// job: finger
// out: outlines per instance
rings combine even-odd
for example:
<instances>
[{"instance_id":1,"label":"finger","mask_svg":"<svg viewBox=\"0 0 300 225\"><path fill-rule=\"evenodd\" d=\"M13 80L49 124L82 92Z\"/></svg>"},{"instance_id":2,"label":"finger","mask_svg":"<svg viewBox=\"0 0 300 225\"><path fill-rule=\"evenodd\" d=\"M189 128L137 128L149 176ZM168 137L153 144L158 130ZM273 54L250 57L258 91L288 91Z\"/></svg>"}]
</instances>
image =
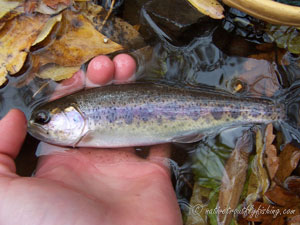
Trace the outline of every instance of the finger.
<instances>
[{"instance_id":1,"label":"finger","mask_svg":"<svg viewBox=\"0 0 300 225\"><path fill-rule=\"evenodd\" d=\"M169 173L170 171L170 158L169 160L171 153L171 144L167 143L169 144L162 144L151 147L149 154L147 158L148 160L157 164L160 166Z\"/></svg>"},{"instance_id":2,"label":"finger","mask_svg":"<svg viewBox=\"0 0 300 225\"><path fill-rule=\"evenodd\" d=\"M157 157L164 158L169 158L171 153L171 144L169 143L165 144L156 145L152 147L151 147L148 157L149 159L154 158L159 158Z\"/></svg>"},{"instance_id":3,"label":"finger","mask_svg":"<svg viewBox=\"0 0 300 225\"><path fill-rule=\"evenodd\" d=\"M51 100L53 100L64 96L75 92L76 91L81 89L84 88L85 82L85 75L83 71L81 70L77 71L72 77L61 82L56 88L54 92L51 97Z\"/></svg>"},{"instance_id":4,"label":"finger","mask_svg":"<svg viewBox=\"0 0 300 225\"><path fill-rule=\"evenodd\" d=\"M115 78L115 83L122 83L130 81L132 78L133 80L133 76L136 70L136 63L134 59L130 55L126 54L120 54L116 56L115 56L113 60L113 61L115 68L115 73L114 80Z\"/></svg>"},{"instance_id":5,"label":"finger","mask_svg":"<svg viewBox=\"0 0 300 225\"><path fill-rule=\"evenodd\" d=\"M104 55L100 55L92 59L89 64L87 69L86 78L86 86L89 87L95 86L104 85L112 81L115 70L115 66L110 58Z\"/></svg>"},{"instance_id":6,"label":"finger","mask_svg":"<svg viewBox=\"0 0 300 225\"><path fill-rule=\"evenodd\" d=\"M27 127L25 115L19 110L13 108L0 122L0 134L1 132L0 139L0 173L3 174L9 172L15 173L15 165L13 160L15 159L19 152L26 135L26 131Z\"/></svg>"}]
</instances>

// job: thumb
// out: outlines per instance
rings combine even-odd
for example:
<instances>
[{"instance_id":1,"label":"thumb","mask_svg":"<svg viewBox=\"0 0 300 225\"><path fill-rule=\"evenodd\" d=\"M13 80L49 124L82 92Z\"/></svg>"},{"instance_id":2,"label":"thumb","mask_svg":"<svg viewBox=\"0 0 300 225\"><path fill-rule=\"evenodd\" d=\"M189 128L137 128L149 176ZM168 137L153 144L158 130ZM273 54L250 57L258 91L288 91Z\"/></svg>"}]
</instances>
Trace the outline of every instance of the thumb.
<instances>
[{"instance_id":1,"label":"thumb","mask_svg":"<svg viewBox=\"0 0 300 225\"><path fill-rule=\"evenodd\" d=\"M26 130L27 128L25 115L19 110L13 108L0 122L0 175L8 172L15 173L15 167L14 160L16 156L17 156L19 152L26 135Z\"/></svg>"}]
</instances>

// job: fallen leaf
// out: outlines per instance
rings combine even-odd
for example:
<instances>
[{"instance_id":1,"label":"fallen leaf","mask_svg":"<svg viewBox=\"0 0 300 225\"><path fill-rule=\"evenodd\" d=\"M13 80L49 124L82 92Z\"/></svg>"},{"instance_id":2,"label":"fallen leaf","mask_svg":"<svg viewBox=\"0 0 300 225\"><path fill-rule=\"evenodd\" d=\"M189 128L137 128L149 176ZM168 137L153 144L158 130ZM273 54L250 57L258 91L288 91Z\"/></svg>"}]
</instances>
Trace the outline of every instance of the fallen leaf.
<instances>
[{"instance_id":1,"label":"fallen leaf","mask_svg":"<svg viewBox=\"0 0 300 225\"><path fill-rule=\"evenodd\" d=\"M276 185L266 192L265 195L268 199L280 206L286 207L290 207L295 206L300 204L300 200L298 196L292 193L277 185Z\"/></svg>"},{"instance_id":2,"label":"fallen leaf","mask_svg":"<svg viewBox=\"0 0 300 225\"><path fill-rule=\"evenodd\" d=\"M61 30L57 33L56 38L49 46L43 50L35 54L36 58L38 61L40 66L50 63L54 63L61 66L70 67L75 67L80 66L87 61L93 57L97 55L103 54L107 54L118 51L123 49L122 46L109 40L105 41L106 37L94 29L93 25L83 16L75 13L69 10L63 11L63 18L61 24Z\"/></svg>"},{"instance_id":3,"label":"fallen leaf","mask_svg":"<svg viewBox=\"0 0 300 225\"><path fill-rule=\"evenodd\" d=\"M193 193L190 202L189 211L187 217L187 219L185 225L195 225L193 224L202 225L206 225L208 221L207 215L205 212L208 208L208 203L207 201L212 190L204 187L202 187L196 183L195 182L193 189Z\"/></svg>"},{"instance_id":4,"label":"fallen leaf","mask_svg":"<svg viewBox=\"0 0 300 225\"><path fill-rule=\"evenodd\" d=\"M21 3L17 1L0 0L0 19L12 10L16 8L20 5L21 5Z\"/></svg>"},{"instance_id":5,"label":"fallen leaf","mask_svg":"<svg viewBox=\"0 0 300 225\"><path fill-rule=\"evenodd\" d=\"M19 16L12 20L7 22L6 26L3 27L0 31L0 61L2 62L0 65L0 86L6 81L6 77L7 73L12 75L18 72L22 67L24 63L27 56L29 50L32 44L36 39L43 27L49 17L50 16L45 15L37 14L30 17L25 15Z\"/></svg>"},{"instance_id":6,"label":"fallen leaf","mask_svg":"<svg viewBox=\"0 0 300 225\"><path fill-rule=\"evenodd\" d=\"M264 43L266 44L257 45L257 49L263 52L256 54L249 55L248 57L251 58L258 60L265 60L271 62L277 62L281 65L289 65L290 63L289 61L284 58L286 57L284 57L287 52L287 50L279 48L275 49L272 43L271 47L272 45L272 49L267 49L264 51L262 51L264 45L266 45L269 43Z\"/></svg>"},{"instance_id":7,"label":"fallen leaf","mask_svg":"<svg viewBox=\"0 0 300 225\"><path fill-rule=\"evenodd\" d=\"M56 9L54 9L48 6L42 1L40 1L38 5L38 7L36 7L35 12L38 12L43 14L52 15L57 14L66 9L68 6L64 4L59 4Z\"/></svg>"},{"instance_id":8,"label":"fallen leaf","mask_svg":"<svg viewBox=\"0 0 300 225\"><path fill-rule=\"evenodd\" d=\"M75 73L80 70L80 66L70 67L66 67L58 65L52 64L48 64L44 67L41 67L39 72L37 74L38 77L45 79L53 79L54 81L58 81L70 78Z\"/></svg>"},{"instance_id":9,"label":"fallen leaf","mask_svg":"<svg viewBox=\"0 0 300 225\"><path fill-rule=\"evenodd\" d=\"M220 19L224 18L223 12L224 10L223 6L216 0L188 0L190 3L192 5L199 11L204 14L214 19Z\"/></svg>"},{"instance_id":10,"label":"fallen leaf","mask_svg":"<svg viewBox=\"0 0 300 225\"><path fill-rule=\"evenodd\" d=\"M300 39L299 30L295 27L287 26L275 25L267 24L266 31L266 32L269 36L270 39L276 43L279 48L283 48L288 50L290 52L295 54L299 54L300 52Z\"/></svg>"},{"instance_id":11,"label":"fallen leaf","mask_svg":"<svg viewBox=\"0 0 300 225\"><path fill-rule=\"evenodd\" d=\"M28 0L26 1L25 1L24 5L24 9L25 13L33 13L38 5L39 1L40 0Z\"/></svg>"},{"instance_id":12,"label":"fallen leaf","mask_svg":"<svg viewBox=\"0 0 300 225\"><path fill-rule=\"evenodd\" d=\"M261 187L261 183L258 178L257 171L257 169L255 168L252 167L254 167L254 163L252 163L251 166L252 168L250 168L251 172L249 178L248 186L247 188L247 192L246 196L247 196L245 200L247 204L251 204L255 201L260 197Z\"/></svg>"},{"instance_id":13,"label":"fallen leaf","mask_svg":"<svg viewBox=\"0 0 300 225\"><path fill-rule=\"evenodd\" d=\"M117 17L112 16L112 15L105 21L106 16L107 16L107 12L101 6L91 3L77 3L80 9L83 14L93 25L97 30L106 36L113 41L120 44L125 48L130 49L136 49L146 46L143 38L137 30L133 26L121 19Z\"/></svg>"},{"instance_id":14,"label":"fallen leaf","mask_svg":"<svg viewBox=\"0 0 300 225\"><path fill-rule=\"evenodd\" d=\"M299 197L300 195L300 177L293 176L289 176L291 177L286 178L284 183L284 187L290 191L291 192L298 195Z\"/></svg>"},{"instance_id":15,"label":"fallen leaf","mask_svg":"<svg viewBox=\"0 0 300 225\"><path fill-rule=\"evenodd\" d=\"M297 216L292 216L294 217L289 218L287 222L288 222L288 225L299 225L300 223L300 215L295 215Z\"/></svg>"},{"instance_id":16,"label":"fallen leaf","mask_svg":"<svg viewBox=\"0 0 300 225\"><path fill-rule=\"evenodd\" d=\"M59 14L55 16L50 18L45 25L44 25L42 30L38 36L35 41L32 45L33 46L39 43L45 39L49 34L56 23L61 21L62 17L62 14Z\"/></svg>"},{"instance_id":17,"label":"fallen leaf","mask_svg":"<svg viewBox=\"0 0 300 225\"><path fill-rule=\"evenodd\" d=\"M248 166L248 158L253 146L252 143L251 132L245 132L242 137L239 138L236 144L235 148L226 163L219 194L219 200L218 205L221 210L233 210L237 207L246 179L247 170ZM220 224L227 225L231 222L233 214L231 213L226 214L218 213L218 220Z\"/></svg>"},{"instance_id":18,"label":"fallen leaf","mask_svg":"<svg viewBox=\"0 0 300 225\"><path fill-rule=\"evenodd\" d=\"M268 221L270 225L271 223L273 215L269 213L261 213L263 212L263 209L277 210L281 210L281 207L279 207L256 201L252 205L253 209L249 211L247 217L245 218L249 221L254 222L261 222ZM262 211L258 211L258 209L261 209Z\"/></svg>"},{"instance_id":19,"label":"fallen leaf","mask_svg":"<svg viewBox=\"0 0 300 225\"><path fill-rule=\"evenodd\" d=\"M257 166L258 178L260 182L261 186L261 193L263 194L268 190L270 182L269 181L266 169L265 170L263 159L264 151L265 147L263 143L263 139L261 135L261 131L258 129L256 133L256 157L255 155L256 160L255 161Z\"/></svg>"},{"instance_id":20,"label":"fallen leaf","mask_svg":"<svg viewBox=\"0 0 300 225\"><path fill-rule=\"evenodd\" d=\"M274 177L279 165L279 157L277 157L277 151L276 147L272 144L275 138L275 136L273 133L273 126L271 123L267 125L265 133L265 162L269 175L270 179L272 180Z\"/></svg>"},{"instance_id":21,"label":"fallen leaf","mask_svg":"<svg viewBox=\"0 0 300 225\"><path fill-rule=\"evenodd\" d=\"M276 71L273 64L265 60L258 60L250 58L244 63L243 67L244 65L245 72L238 76L238 79L247 84L248 88L248 91L258 96L264 95L265 96L272 97L277 90L279 90L280 85L278 79L276 72Z\"/></svg>"},{"instance_id":22,"label":"fallen leaf","mask_svg":"<svg viewBox=\"0 0 300 225\"><path fill-rule=\"evenodd\" d=\"M57 9L58 5L61 4L68 6L71 5L72 1L70 0L43 0L44 3L48 6L54 9Z\"/></svg>"},{"instance_id":23,"label":"fallen leaf","mask_svg":"<svg viewBox=\"0 0 300 225\"><path fill-rule=\"evenodd\" d=\"M287 144L282 151L279 156L279 166L275 176L276 181L283 183L288 176L290 176L290 175L297 166L298 163L300 159L300 150L294 146L290 144Z\"/></svg>"},{"instance_id":24,"label":"fallen leaf","mask_svg":"<svg viewBox=\"0 0 300 225\"><path fill-rule=\"evenodd\" d=\"M269 225L283 225L287 219L295 217L295 215L299 214L299 210L295 208L289 208L281 207L269 204L256 201L256 202L253 203L252 207L248 212L248 214L245 219L251 222L263 222L260 224Z\"/></svg>"}]
</instances>

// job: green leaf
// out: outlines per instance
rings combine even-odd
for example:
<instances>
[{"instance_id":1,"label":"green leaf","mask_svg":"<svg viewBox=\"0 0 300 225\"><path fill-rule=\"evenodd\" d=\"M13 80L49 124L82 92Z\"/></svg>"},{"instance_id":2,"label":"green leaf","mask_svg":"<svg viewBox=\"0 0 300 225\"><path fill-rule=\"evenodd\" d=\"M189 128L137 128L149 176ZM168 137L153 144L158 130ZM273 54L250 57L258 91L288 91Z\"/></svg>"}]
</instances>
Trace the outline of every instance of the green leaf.
<instances>
[{"instance_id":1,"label":"green leaf","mask_svg":"<svg viewBox=\"0 0 300 225\"><path fill-rule=\"evenodd\" d=\"M295 54L299 54L300 52L300 36L299 31L297 28L288 26L284 26L274 25L268 24L266 33L268 34L270 39L274 42L275 42L278 47L286 49L290 52Z\"/></svg>"}]
</instances>

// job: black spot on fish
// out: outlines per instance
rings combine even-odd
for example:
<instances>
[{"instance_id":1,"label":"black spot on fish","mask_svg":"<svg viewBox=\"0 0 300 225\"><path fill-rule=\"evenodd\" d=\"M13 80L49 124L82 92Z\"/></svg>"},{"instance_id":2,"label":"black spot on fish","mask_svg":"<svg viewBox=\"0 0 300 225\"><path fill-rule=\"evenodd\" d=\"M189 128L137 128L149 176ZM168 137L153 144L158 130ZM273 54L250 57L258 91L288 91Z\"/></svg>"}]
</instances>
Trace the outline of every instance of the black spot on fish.
<instances>
[{"instance_id":1,"label":"black spot on fish","mask_svg":"<svg viewBox=\"0 0 300 225\"><path fill-rule=\"evenodd\" d=\"M157 119L158 124L161 124L162 122L162 117L160 115Z\"/></svg>"},{"instance_id":2,"label":"black spot on fish","mask_svg":"<svg viewBox=\"0 0 300 225\"><path fill-rule=\"evenodd\" d=\"M176 118L177 110L178 112L179 108L176 103L170 103L164 106L163 115L167 117L169 120L174 121Z\"/></svg>"},{"instance_id":3,"label":"black spot on fish","mask_svg":"<svg viewBox=\"0 0 300 225\"><path fill-rule=\"evenodd\" d=\"M107 112L107 114L106 119L111 123L115 122L117 119L117 113L116 108L110 108Z\"/></svg>"},{"instance_id":4,"label":"black spot on fish","mask_svg":"<svg viewBox=\"0 0 300 225\"><path fill-rule=\"evenodd\" d=\"M189 113L189 117L193 119L195 121L197 121L200 117L200 112L198 110L194 110Z\"/></svg>"},{"instance_id":5,"label":"black spot on fish","mask_svg":"<svg viewBox=\"0 0 300 225\"><path fill-rule=\"evenodd\" d=\"M144 121L145 122L149 120L149 114L147 109L145 108L140 107L139 110L139 114L138 112L139 119Z\"/></svg>"},{"instance_id":6,"label":"black spot on fish","mask_svg":"<svg viewBox=\"0 0 300 225\"><path fill-rule=\"evenodd\" d=\"M223 113L223 109L219 107L214 107L216 108L212 108L210 112L214 119L216 120L220 120L222 117Z\"/></svg>"},{"instance_id":7,"label":"black spot on fish","mask_svg":"<svg viewBox=\"0 0 300 225\"><path fill-rule=\"evenodd\" d=\"M131 109L127 109L125 110L124 119L126 124L131 124L133 121L133 111Z\"/></svg>"},{"instance_id":8,"label":"black spot on fish","mask_svg":"<svg viewBox=\"0 0 300 225\"><path fill-rule=\"evenodd\" d=\"M267 106L266 109L266 111L264 113L265 116L270 116L274 113L271 111L273 111L271 106Z\"/></svg>"},{"instance_id":9,"label":"black spot on fish","mask_svg":"<svg viewBox=\"0 0 300 225\"><path fill-rule=\"evenodd\" d=\"M260 116L260 112L258 108L257 107L253 107L251 110L250 115L255 118L259 116Z\"/></svg>"},{"instance_id":10,"label":"black spot on fish","mask_svg":"<svg viewBox=\"0 0 300 225\"><path fill-rule=\"evenodd\" d=\"M145 122L146 122L152 118L153 116L153 106L149 104L147 106L141 107L140 107L138 111L138 115L139 119L144 121Z\"/></svg>"},{"instance_id":11,"label":"black spot on fish","mask_svg":"<svg viewBox=\"0 0 300 225\"><path fill-rule=\"evenodd\" d=\"M235 119L239 117L241 115L241 111L239 107L238 106L234 106L231 110L230 108L230 116Z\"/></svg>"}]
</instances>

